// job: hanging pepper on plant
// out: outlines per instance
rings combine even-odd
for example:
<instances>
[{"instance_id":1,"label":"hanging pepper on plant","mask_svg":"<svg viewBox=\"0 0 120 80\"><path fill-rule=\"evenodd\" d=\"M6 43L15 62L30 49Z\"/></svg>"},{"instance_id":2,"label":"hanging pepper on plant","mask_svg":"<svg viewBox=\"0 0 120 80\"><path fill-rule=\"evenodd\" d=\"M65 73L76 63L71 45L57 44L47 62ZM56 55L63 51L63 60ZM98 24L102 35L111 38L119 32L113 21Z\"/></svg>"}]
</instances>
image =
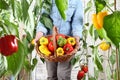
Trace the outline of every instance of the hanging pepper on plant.
<instances>
[{"instance_id":1,"label":"hanging pepper on plant","mask_svg":"<svg viewBox=\"0 0 120 80\"><path fill-rule=\"evenodd\" d=\"M11 55L16 52L18 51L18 42L16 36L12 35L7 35L5 36L0 38L0 53L5 56L7 56Z\"/></svg>"},{"instance_id":2,"label":"hanging pepper on plant","mask_svg":"<svg viewBox=\"0 0 120 80\"><path fill-rule=\"evenodd\" d=\"M64 55L64 51L63 48L59 47L59 49L58 47L56 51L57 55L57 56L61 56Z\"/></svg>"},{"instance_id":3,"label":"hanging pepper on plant","mask_svg":"<svg viewBox=\"0 0 120 80\"><path fill-rule=\"evenodd\" d=\"M69 37L68 39L67 37L67 42L73 46L76 44L75 38L71 37Z\"/></svg>"},{"instance_id":4,"label":"hanging pepper on plant","mask_svg":"<svg viewBox=\"0 0 120 80\"><path fill-rule=\"evenodd\" d=\"M66 54L70 54L71 51L72 53L73 49L73 48L71 44L68 43L64 45L63 49Z\"/></svg>"},{"instance_id":5,"label":"hanging pepper on plant","mask_svg":"<svg viewBox=\"0 0 120 80\"><path fill-rule=\"evenodd\" d=\"M93 14L92 16L92 20L93 24L96 29L101 29L103 27L103 23L104 17L108 15L107 11L102 11L104 12L100 12L96 14Z\"/></svg>"},{"instance_id":6,"label":"hanging pepper on plant","mask_svg":"<svg viewBox=\"0 0 120 80\"><path fill-rule=\"evenodd\" d=\"M102 44L101 42L99 46L101 50L105 51L109 49L110 47L110 43L106 42L102 42Z\"/></svg>"}]
</instances>

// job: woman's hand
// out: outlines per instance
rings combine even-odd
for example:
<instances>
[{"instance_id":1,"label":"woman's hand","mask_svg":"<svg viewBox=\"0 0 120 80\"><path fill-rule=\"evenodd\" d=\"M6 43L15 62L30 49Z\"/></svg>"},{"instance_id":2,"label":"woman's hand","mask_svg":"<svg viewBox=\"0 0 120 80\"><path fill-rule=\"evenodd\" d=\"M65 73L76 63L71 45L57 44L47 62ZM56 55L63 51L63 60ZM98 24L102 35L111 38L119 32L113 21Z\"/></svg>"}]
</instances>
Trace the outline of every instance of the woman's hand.
<instances>
[{"instance_id":1,"label":"woman's hand","mask_svg":"<svg viewBox=\"0 0 120 80\"><path fill-rule=\"evenodd\" d=\"M41 37L43 36L43 32L37 32L35 38L34 42L35 40L35 45L36 43L40 38Z\"/></svg>"},{"instance_id":2,"label":"woman's hand","mask_svg":"<svg viewBox=\"0 0 120 80\"><path fill-rule=\"evenodd\" d=\"M80 47L80 37L78 36L74 36L75 40L76 38L76 45L77 43L76 47L78 51Z\"/></svg>"}]
</instances>

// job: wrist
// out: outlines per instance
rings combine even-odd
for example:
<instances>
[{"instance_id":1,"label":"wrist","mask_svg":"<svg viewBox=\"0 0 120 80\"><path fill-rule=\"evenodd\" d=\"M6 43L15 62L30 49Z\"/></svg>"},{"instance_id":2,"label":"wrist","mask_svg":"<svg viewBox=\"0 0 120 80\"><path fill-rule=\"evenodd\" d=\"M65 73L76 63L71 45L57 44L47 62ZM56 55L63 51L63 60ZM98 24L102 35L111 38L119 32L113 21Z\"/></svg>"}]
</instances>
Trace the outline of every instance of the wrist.
<instances>
[{"instance_id":1,"label":"wrist","mask_svg":"<svg viewBox=\"0 0 120 80\"><path fill-rule=\"evenodd\" d=\"M38 41L40 37L44 36L43 35L43 32L39 31L41 32L37 32L35 37L35 41Z\"/></svg>"},{"instance_id":2,"label":"wrist","mask_svg":"<svg viewBox=\"0 0 120 80\"><path fill-rule=\"evenodd\" d=\"M78 36L74 36L77 41L80 41L80 37Z\"/></svg>"}]
</instances>

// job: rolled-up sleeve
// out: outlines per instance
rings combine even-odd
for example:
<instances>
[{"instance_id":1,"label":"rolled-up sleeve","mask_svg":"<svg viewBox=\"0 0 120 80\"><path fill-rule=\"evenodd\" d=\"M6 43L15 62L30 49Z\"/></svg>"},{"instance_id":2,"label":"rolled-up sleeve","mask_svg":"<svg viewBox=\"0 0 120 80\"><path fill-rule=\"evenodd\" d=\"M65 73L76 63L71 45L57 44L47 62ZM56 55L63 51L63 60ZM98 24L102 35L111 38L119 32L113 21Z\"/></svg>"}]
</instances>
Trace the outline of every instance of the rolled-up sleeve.
<instances>
[{"instance_id":1,"label":"rolled-up sleeve","mask_svg":"<svg viewBox=\"0 0 120 80\"><path fill-rule=\"evenodd\" d=\"M78 37L82 38L82 34L83 22L83 13L84 13L82 4L81 0L77 0L77 4L76 2L77 6L73 17L72 24L72 28L73 36L80 36Z\"/></svg>"}]
</instances>

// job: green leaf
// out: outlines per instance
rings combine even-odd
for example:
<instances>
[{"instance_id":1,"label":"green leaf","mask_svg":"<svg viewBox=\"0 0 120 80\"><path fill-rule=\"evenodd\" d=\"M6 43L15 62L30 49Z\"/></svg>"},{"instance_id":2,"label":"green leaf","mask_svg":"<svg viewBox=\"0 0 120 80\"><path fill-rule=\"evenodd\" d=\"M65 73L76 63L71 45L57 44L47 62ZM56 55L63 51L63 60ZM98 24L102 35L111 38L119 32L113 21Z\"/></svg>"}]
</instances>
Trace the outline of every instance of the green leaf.
<instances>
[{"instance_id":1,"label":"green leaf","mask_svg":"<svg viewBox=\"0 0 120 80\"><path fill-rule=\"evenodd\" d=\"M12 74L16 77L20 71L22 67L24 60L24 50L23 45L19 40L18 43L18 51L12 55L7 57L8 66L8 70L6 70L12 72Z\"/></svg>"},{"instance_id":2,"label":"green leaf","mask_svg":"<svg viewBox=\"0 0 120 80\"><path fill-rule=\"evenodd\" d=\"M5 57L0 54L0 78L3 76L7 69L7 64L6 57Z\"/></svg>"},{"instance_id":3,"label":"green leaf","mask_svg":"<svg viewBox=\"0 0 120 80\"><path fill-rule=\"evenodd\" d=\"M74 66L78 61L79 63L80 57L80 55L76 55L73 59L72 57L71 64Z\"/></svg>"},{"instance_id":4,"label":"green leaf","mask_svg":"<svg viewBox=\"0 0 120 80\"><path fill-rule=\"evenodd\" d=\"M24 37L22 41L24 45L23 44L24 50L24 54L27 55L29 54L28 47L29 42L28 41L26 37Z\"/></svg>"},{"instance_id":5,"label":"green leaf","mask_svg":"<svg viewBox=\"0 0 120 80\"><path fill-rule=\"evenodd\" d=\"M9 34L9 32L7 28L4 24L4 23L0 21L0 26L2 30L3 33L6 34L4 33Z\"/></svg>"},{"instance_id":6,"label":"green leaf","mask_svg":"<svg viewBox=\"0 0 120 80\"><path fill-rule=\"evenodd\" d=\"M103 71L103 67L99 56L98 54L98 50L96 46L94 49L94 61L99 71Z\"/></svg>"},{"instance_id":7,"label":"green leaf","mask_svg":"<svg viewBox=\"0 0 120 80\"><path fill-rule=\"evenodd\" d=\"M23 16L22 17L23 14L21 5L19 1L15 1L15 6L14 4L15 8L15 18L17 18L20 22L22 20Z\"/></svg>"},{"instance_id":8,"label":"green leaf","mask_svg":"<svg viewBox=\"0 0 120 80\"><path fill-rule=\"evenodd\" d=\"M12 8L13 14L14 18L15 16L15 0L9 0Z\"/></svg>"},{"instance_id":9,"label":"green leaf","mask_svg":"<svg viewBox=\"0 0 120 80\"><path fill-rule=\"evenodd\" d=\"M87 80L97 80L93 77L89 77L89 79Z\"/></svg>"},{"instance_id":10,"label":"green leaf","mask_svg":"<svg viewBox=\"0 0 120 80\"><path fill-rule=\"evenodd\" d=\"M95 55L95 63L99 71L103 71L103 69L102 64L98 55Z\"/></svg>"},{"instance_id":11,"label":"green leaf","mask_svg":"<svg viewBox=\"0 0 120 80\"><path fill-rule=\"evenodd\" d=\"M25 70L28 72L30 72L32 68L31 69L31 64L29 60L25 59L24 66Z\"/></svg>"},{"instance_id":12,"label":"green leaf","mask_svg":"<svg viewBox=\"0 0 120 80\"><path fill-rule=\"evenodd\" d=\"M28 13L29 5L27 1L28 0L21 0L22 12L23 21L26 21L28 17Z\"/></svg>"},{"instance_id":13,"label":"green leaf","mask_svg":"<svg viewBox=\"0 0 120 80\"><path fill-rule=\"evenodd\" d=\"M91 25L89 31L89 32L92 37L94 32L94 27L95 26Z\"/></svg>"},{"instance_id":14,"label":"green leaf","mask_svg":"<svg viewBox=\"0 0 120 80\"><path fill-rule=\"evenodd\" d=\"M44 58L40 58L40 59L44 64L45 60Z\"/></svg>"},{"instance_id":15,"label":"green leaf","mask_svg":"<svg viewBox=\"0 0 120 80\"><path fill-rule=\"evenodd\" d=\"M25 70L28 72L30 72L32 69L33 71L38 61L36 58L34 58L30 61L29 59L25 59L24 66ZM31 62L32 60L32 64Z\"/></svg>"},{"instance_id":16,"label":"green leaf","mask_svg":"<svg viewBox=\"0 0 120 80\"><path fill-rule=\"evenodd\" d=\"M87 8L85 9L85 13L91 9L92 5L92 1L90 0L87 4Z\"/></svg>"},{"instance_id":17,"label":"green leaf","mask_svg":"<svg viewBox=\"0 0 120 80\"><path fill-rule=\"evenodd\" d=\"M115 53L113 51L111 55L109 58L110 61L112 65L114 65L116 61Z\"/></svg>"},{"instance_id":18,"label":"green leaf","mask_svg":"<svg viewBox=\"0 0 120 80\"><path fill-rule=\"evenodd\" d=\"M86 49L87 49L87 43L84 39L83 41L83 48Z\"/></svg>"},{"instance_id":19,"label":"green leaf","mask_svg":"<svg viewBox=\"0 0 120 80\"><path fill-rule=\"evenodd\" d=\"M49 15L52 8L52 1L50 0L44 0L43 3L42 7L45 9L45 12L46 10Z\"/></svg>"},{"instance_id":20,"label":"green leaf","mask_svg":"<svg viewBox=\"0 0 120 80\"><path fill-rule=\"evenodd\" d=\"M9 6L5 0L0 0L0 9L5 9L5 10L9 8Z\"/></svg>"},{"instance_id":21,"label":"green leaf","mask_svg":"<svg viewBox=\"0 0 120 80\"><path fill-rule=\"evenodd\" d=\"M42 24L43 23L44 24L46 28L51 29L52 29L53 26L52 21L48 15L44 13L44 15L43 13L40 20Z\"/></svg>"},{"instance_id":22,"label":"green leaf","mask_svg":"<svg viewBox=\"0 0 120 80\"><path fill-rule=\"evenodd\" d=\"M32 70L34 70L34 69L37 64L38 60L35 58L33 58L32 63Z\"/></svg>"},{"instance_id":23,"label":"green leaf","mask_svg":"<svg viewBox=\"0 0 120 80\"><path fill-rule=\"evenodd\" d=\"M120 11L116 11L110 15L109 15L104 18L104 21L103 26L107 34L107 35L110 39L115 45L117 48L119 46L120 38Z\"/></svg>"},{"instance_id":24,"label":"green leaf","mask_svg":"<svg viewBox=\"0 0 120 80\"><path fill-rule=\"evenodd\" d=\"M96 41L98 38L99 37L97 32L98 31L94 30L94 40Z\"/></svg>"},{"instance_id":25,"label":"green leaf","mask_svg":"<svg viewBox=\"0 0 120 80\"><path fill-rule=\"evenodd\" d=\"M94 0L95 5L96 9L96 13L100 12L106 5L106 2L103 0Z\"/></svg>"},{"instance_id":26,"label":"green leaf","mask_svg":"<svg viewBox=\"0 0 120 80\"><path fill-rule=\"evenodd\" d=\"M88 33L88 31L89 30L85 29L82 31L83 39L86 40Z\"/></svg>"},{"instance_id":27,"label":"green leaf","mask_svg":"<svg viewBox=\"0 0 120 80\"><path fill-rule=\"evenodd\" d=\"M65 11L68 7L68 0L55 0L56 5L61 16L64 20L66 19L66 15Z\"/></svg>"},{"instance_id":28,"label":"green leaf","mask_svg":"<svg viewBox=\"0 0 120 80\"><path fill-rule=\"evenodd\" d=\"M99 36L100 39L104 39L103 38L107 40L108 42L112 42L111 41L108 37L106 32L104 28L100 28L102 29L98 29L97 32Z\"/></svg>"},{"instance_id":29,"label":"green leaf","mask_svg":"<svg viewBox=\"0 0 120 80\"><path fill-rule=\"evenodd\" d=\"M7 20L4 20L4 24L7 26L7 30L9 30L10 34L17 35L15 36L19 37L18 26L15 24Z\"/></svg>"},{"instance_id":30,"label":"green leaf","mask_svg":"<svg viewBox=\"0 0 120 80\"><path fill-rule=\"evenodd\" d=\"M120 65L120 43L119 46L118 50L119 52L118 51L119 55L119 67ZM119 70L119 72L120 72L120 71Z\"/></svg>"}]
</instances>

